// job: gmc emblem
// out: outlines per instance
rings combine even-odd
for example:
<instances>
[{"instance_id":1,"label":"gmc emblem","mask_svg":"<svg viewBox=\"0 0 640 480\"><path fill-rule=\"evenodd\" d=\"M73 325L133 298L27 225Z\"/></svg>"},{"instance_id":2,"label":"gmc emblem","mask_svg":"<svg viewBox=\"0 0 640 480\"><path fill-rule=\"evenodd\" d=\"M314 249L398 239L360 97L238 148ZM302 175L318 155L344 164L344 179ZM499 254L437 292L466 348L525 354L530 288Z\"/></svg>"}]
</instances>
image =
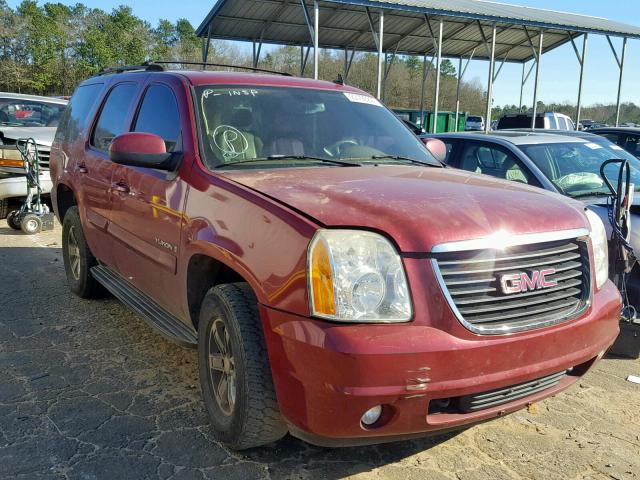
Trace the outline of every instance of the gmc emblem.
<instances>
[{"instance_id":1,"label":"gmc emblem","mask_svg":"<svg viewBox=\"0 0 640 480\"><path fill-rule=\"evenodd\" d=\"M555 274L556 271L553 267L548 269L532 271L530 275L526 273L509 274L501 276L500 282L503 293L509 295L509 294L522 293L557 286L558 282L553 280L549 281L545 277Z\"/></svg>"}]
</instances>

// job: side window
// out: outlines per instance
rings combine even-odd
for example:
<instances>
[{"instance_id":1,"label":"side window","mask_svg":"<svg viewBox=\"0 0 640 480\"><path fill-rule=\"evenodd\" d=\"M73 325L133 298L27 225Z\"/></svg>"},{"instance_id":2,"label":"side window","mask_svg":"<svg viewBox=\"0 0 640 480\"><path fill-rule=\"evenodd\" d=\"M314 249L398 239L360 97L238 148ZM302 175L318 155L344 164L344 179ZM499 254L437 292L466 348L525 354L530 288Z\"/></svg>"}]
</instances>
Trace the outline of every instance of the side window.
<instances>
[{"instance_id":1,"label":"side window","mask_svg":"<svg viewBox=\"0 0 640 480\"><path fill-rule=\"evenodd\" d=\"M552 129L557 129L559 128L555 115L550 115L549 117L548 115L549 123L549 128Z\"/></svg>"},{"instance_id":2,"label":"side window","mask_svg":"<svg viewBox=\"0 0 640 480\"><path fill-rule=\"evenodd\" d=\"M603 133L605 134L601 134L601 135L613 143L620 145L620 137L618 134L612 133Z\"/></svg>"},{"instance_id":3,"label":"side window","mask_svg":"<svg viewBox=\"0 0 640 480\"><path fill-rule=\"evenodd\" d=\"M639 141L640 137L636 135L627 135L624 147L625 151L626 150L636 157L640 157L640 148Z\"/></svg>"},{"instance_id":4,"label":"side window","mask_svg":"<svg viewBox=\"0 0 640 480\"><path fill-rule=\"evenodd\" d=\"M159 136L165 140L167 151L173 151L179 143L180 133L180 119L177 102L171 89L167 86L155 84L149 87L144 96L133 131L138 132L151 133Z\"/></svg>"},{"instance_id":5,"label":"side window","mask_svg":"<svg viewBox=\"0 0 640 480\"><path fill-rule=\"evenodd\" d=\"M100 150L107 151L113 139L127 130L125 123L132 102L136 93L137 85L133 83L123 83L117 85L111 90L105 103L104 104L92 136L91 145Z\"/></svg>"},{"instance_id":6,"label":"side window","mask_svg":"<svg viewBox=\"0 0 640 480\"><path fill-rule=\"evenodd\" d=\"M444 141L446 148L446 154L445 163L448 164L452 161L452 151L453 151L455 147L455 143L451 141Z\"/></svg>"},{"instance_id":7,"label":"side window","mask_svg":"<svg viewBox=\"0 0 640 480\"><path fill-rule=\"evenodd\" d=\"M565 118L561 117L559 117L558 120L558 129L563 130L567 130L568 128Z\"/></svg>"},{"instance_id":8,"label":"side window","mask_svg":"<svg viewBox=\"0 0 640 480\"><path fill-rule=\"evenodd\" d=\"M496 147L476 144L468 144L463 151L460 162L460 168L468 171L485 174L498 178L529 184L538 184L532 179L531 175L512 154Z\"/></svg>"},{"instance_id":9,"label":"side window","mask_svg":"<svg viewBox=\"0 0 640 480\"><path fill-rule=\"evenodd\" d=\"M97 84L85 85L77 88L70 101L61 118L59 126L56 132L56 139L68 142L73 142L79 138L85 129L90 111L95 103L104 84L99 83Z\"/></svg>"}]
</instances>

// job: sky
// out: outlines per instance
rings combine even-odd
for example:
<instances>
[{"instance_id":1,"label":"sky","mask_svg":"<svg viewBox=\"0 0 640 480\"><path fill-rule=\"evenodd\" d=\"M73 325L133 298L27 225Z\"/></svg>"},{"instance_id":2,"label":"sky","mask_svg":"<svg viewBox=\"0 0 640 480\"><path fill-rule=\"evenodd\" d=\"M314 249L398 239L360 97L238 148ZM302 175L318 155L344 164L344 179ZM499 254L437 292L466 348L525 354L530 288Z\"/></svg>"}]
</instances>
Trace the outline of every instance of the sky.
<instances>
[{"instance_id":1,"label":"sky","mask_svg":"<svg viewBox=\"0 0 640 480\"><path fill-rule=\"evenodd\" d=\"M616 99L618 79L618 68L605 36L591 35L589 39L589 48L585 69L583 104L614 103ZM544 55L541 65L539 99L546 103L569 101L575 103L577 96L579 65L571 44L567 44ZM216 0L182 0L178 4L173 0L83 0L84 5L109 10L121 4L131 5L135 14L155 25L160 18L172 20L187 18L197 28ZM589 15L640 26L639 0L507 0L504 3ZM519 100L522 67L518 64L505 64L494 86L495 105L517 104ZM628 43L622 100L640 104L640 91L634 80L640 76L640 40L633 40ZM486 86L488 74L488 62L473 61L466 72L465 80L477 80ZM525 87L524 104L531 105L533 96L533 73ZM8 0L9 5L15 7L21 0ZM78 0L57 0L67 4L75 4ZM614 39L614 45L621 49L621 39Z\"/></svg>"}]
</instances>

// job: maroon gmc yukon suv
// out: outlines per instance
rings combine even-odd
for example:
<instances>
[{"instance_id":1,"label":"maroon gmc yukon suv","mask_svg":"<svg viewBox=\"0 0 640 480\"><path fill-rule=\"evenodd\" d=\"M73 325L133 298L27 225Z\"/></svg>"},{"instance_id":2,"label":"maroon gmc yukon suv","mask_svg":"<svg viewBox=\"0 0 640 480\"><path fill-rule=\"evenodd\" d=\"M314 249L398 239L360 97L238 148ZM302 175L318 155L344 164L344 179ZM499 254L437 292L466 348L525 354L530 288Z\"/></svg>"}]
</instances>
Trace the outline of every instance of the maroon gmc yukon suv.
<instances>
[{"instance_id":1,"label":"maroon gmc yukon suv","mask_svg":"<svg viewBox=\"0 0 640 480\"><path fill-rule=\"evenodd\" d=\"M579 204L542 190L443 167L393 114L369 94L341 84L281 76L212 72L161 71L155 68L106 74L85 81L76 91L58 129L51 156L54 207L63 228L64 265L70 290L87 299L108 290L170 339L198 347L202 395L219 440L237 450L265 444L290 433L312 443L331 446L383 442L457 428L508 413L568 388L597 362L617 336L621 297L608 278L607 243L602 222Z\"/></svg>"}]
</instances>

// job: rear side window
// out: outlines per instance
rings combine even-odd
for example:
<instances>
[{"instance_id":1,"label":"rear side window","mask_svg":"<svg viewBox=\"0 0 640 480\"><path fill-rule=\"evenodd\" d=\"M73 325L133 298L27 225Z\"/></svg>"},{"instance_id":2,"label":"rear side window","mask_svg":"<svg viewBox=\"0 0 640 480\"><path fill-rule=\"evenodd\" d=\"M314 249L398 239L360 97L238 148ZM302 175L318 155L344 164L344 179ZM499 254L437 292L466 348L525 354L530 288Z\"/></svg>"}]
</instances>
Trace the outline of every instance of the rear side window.
<instances>
[{"instance_id":1,"label":"rear side window","mask_svg":"<svg viewBox=\"0 0 640 480\"><path fill-rule=\"evenodd\" d=\"M559 129L562 130L568 130L568 126L566 121L563 117L559 117L558 120Z\"/></svg>"},{"instance_id":2,"label":"rear side window","mask_svg":"<svg viewBox=\"0 0 640 480\"><path fill-rule=\"evenodd\" d=\"M91 145L102 151L107 151L113 139L127 130L126 121L129 110L137 89L137 85L133 83L122 83L114 87L109 94L101 112L92 136Z\"/></svg>"},{"instance_id":3,"label":"rear side window","mask_svg":"<svg viewBox=\"0 0 640 480\"><path fill-rule=\"evenodd\" d=\"M162 85L152 85L147 89L139 111L135 126L133 131L138 132L151 133L159 136L165 140L167 151L173 151L179 142L180 132L180 120L177 102L172 90L166 86Z\"/></svg>"},{"instance_id":4,"label":"rear side window","mask_svg":"<svg viewBox=\"0 0 640 480\"><path fill-rule=\"evenodd\" d=\"M556 117L553 115L552 115L548 117L549 121L549 128L554 130L560 128L557 121L556 122Z\"/></svg>"},{"instance_id":5,"label":"rear side window","mask_svg":"<svg viewBox=\"0 0 640 480\"><path fill-rule=\"evenodd\" d=\"M88 123L88 117L103 87L102 82L97 84L85 85L77 88L63 114L58 128L56 132L56 139L62 141L69 142L73 142L81 136Z\"/></svg>"}]
</instances>

